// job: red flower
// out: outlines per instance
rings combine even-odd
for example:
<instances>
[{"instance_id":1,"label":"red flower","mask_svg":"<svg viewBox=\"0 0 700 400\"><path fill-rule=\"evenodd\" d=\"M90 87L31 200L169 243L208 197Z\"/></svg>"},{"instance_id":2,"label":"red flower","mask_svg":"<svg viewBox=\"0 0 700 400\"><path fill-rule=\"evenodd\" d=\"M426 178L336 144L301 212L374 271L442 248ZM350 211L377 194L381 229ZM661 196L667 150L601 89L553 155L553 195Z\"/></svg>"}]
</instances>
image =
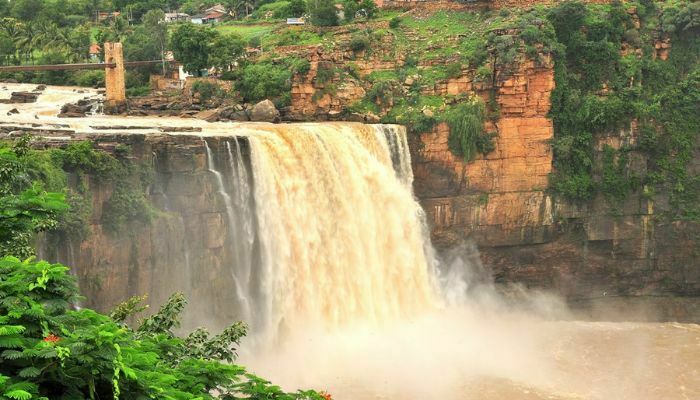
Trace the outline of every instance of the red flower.
<instances>
[{"instance_id":1,"label":"red flower","mask_svg":"<svg viewBox=\"0 0 700 400\"><path fill-rule=\"evenodd\" d=\"M321 397L325 400L333 400L331 394L330 394L325 391L323 391L319 393Z\"/></svg>"},{"instance_id":2,"label":"red flower","mask_svg":"<svg viewBox=\"0 0 700 400\"><path fill-rule=\"evenodd\" d=\"M55 343L62 339L59 337L53 334L49 334L48 336L43 339L44 342Z\"/></svg>"}]
</instances>

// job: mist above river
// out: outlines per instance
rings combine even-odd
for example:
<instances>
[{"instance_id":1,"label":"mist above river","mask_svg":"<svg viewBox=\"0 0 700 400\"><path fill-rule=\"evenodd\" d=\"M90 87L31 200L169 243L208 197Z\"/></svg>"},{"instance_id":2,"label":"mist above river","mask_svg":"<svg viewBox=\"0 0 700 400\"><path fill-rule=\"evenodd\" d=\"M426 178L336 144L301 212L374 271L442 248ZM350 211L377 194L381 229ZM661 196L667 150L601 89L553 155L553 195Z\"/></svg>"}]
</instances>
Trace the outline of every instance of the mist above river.
<instances>
[{"instance_id":1,"label":"mist above river","mask_svg":"<svg viewBox=\"0 0 700 400\"><path fill-rule=\"evenodd\" d=\"M402 321L388 323L381 327L359 326L332 332L311 324L272 346L256 351L244 344L241 362L252 370L288 388L309 387L327 390L336 399L513 399L601 399L700 399L700 325L669 323L589 322L561 318L566 312L557 300L547 304L547 296L536 295L535 303L546 306L544 313L534 311L531 303L528 311L516 311L494 296L471 305L451 306ZM552 310L557 310L558 317L553 319Z\"/></svg>"}]
</instances>

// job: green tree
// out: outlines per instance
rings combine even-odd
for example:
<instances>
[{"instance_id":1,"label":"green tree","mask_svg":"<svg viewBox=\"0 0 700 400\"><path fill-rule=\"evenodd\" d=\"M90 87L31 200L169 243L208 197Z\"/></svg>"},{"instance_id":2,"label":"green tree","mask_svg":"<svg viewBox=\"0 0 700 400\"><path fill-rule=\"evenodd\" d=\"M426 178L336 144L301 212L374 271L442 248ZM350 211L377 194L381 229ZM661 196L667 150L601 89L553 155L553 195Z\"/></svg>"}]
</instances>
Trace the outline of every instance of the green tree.
<instances>
[{"instance_id":1,"label":"green tree","mask_svg":"<svg viewBox=\"0 0 700 400\"><path fill-rule=\"evenodd\" d=\"M307 4L308 9L311 19L311 24L319 26L335 26L339 24L339 20L334 0L310 0Z\"/></svg>"},{"instance_id":2,"label":"green tree","mask_svg":"<svg viewBox=\"0 0 700 400\"><path fill-rule=\"evenodd\" d=\"M14 18L7 17L0 20L0 30L7 39L8 43L12 43L12 54L10 54L14 62L19 63L20 45L24 40L24 35L25 25L21 22Z\"/></svg>"},{"instance_id":3,"label":"green tree","mask_svg":"<svg viewBox=\"0 0 700 400\"><path fill-rule=\"evenodd\" d=\"M43 7L43 0L11 0L11 12L14 17L19 19L23 21L30 21L34 19L38 16Z\"/></svg>"},{"instance_id":4,"label":"green tree","mask_svg":"<svg viewBox=\"0 0 700 400\"><path fill-rule=\"evenodd\" d=\"M73 28L62 28L68 32L67 41L67 50L71 57L71 61L84 61L89 59L90 53L89 53L92 40L90 28L88 25L83 25Z\"/></svg>"},{"instance_id":5,"label":"green tree","mask_svg":"<svg viewBox=\"0 0 700 400\"><path fill-rule=\"evenodd\" d=\"M378 9L374 0L362 0L359 6L360 10L363 10L366 17L369 18L373 18L376 14L378 10Z\"/></svg>"},{"instance_id":6,"label":"green tree","mask_svg":"<svg viewBox=\"0 0 700 400\"><path fill-rule=\"evenodd\" d=\"M288 16L291 17L300 17L305 13L306 9L306 1L304 0L291 0L289 5L288 12Z\"/></svg>"},{"instance_id":7,"label":"green tree","mask_svg":"<svg viewBox=\"0 0 700 400\"><path fill-rule=\"evenodd\" d=\"M215 67L221 70L229 70L233 65L245 52L245 43L243 39L240 35L233 33L228 34L218 35L213 41L210 54L210 64Z\"/></svg>"},{"instance_id":8,"label":"green tree","mask_svg":"<svg viewBox=\"0 0 700 400\"><path fill-rule=\"evenodd\" d=\"M165 13L161 10L157 9L153 9L144 14L143 19L143 26L146 32L151 39L157 46L159 50L159 53L155 59L163 59L166 49L168 38L167 26L165 22ZM162 72L165 73L165 64L162 64Z\"/></svg>"},{"instance_id":9,"label":"green tree","mask_svg":"<svg viewBox=\"0 0 700 400\"><path fill-rule=\"evenodd\" d=\"M201 70L211 66L210 62L211 44L213 40L217 37L218 33L209 27L203 27L188 23L178 26L173 33L171 39L171 47L173 51L175 59L182 63L186 71L199 75Z\"/></svg>"}]
</instances>

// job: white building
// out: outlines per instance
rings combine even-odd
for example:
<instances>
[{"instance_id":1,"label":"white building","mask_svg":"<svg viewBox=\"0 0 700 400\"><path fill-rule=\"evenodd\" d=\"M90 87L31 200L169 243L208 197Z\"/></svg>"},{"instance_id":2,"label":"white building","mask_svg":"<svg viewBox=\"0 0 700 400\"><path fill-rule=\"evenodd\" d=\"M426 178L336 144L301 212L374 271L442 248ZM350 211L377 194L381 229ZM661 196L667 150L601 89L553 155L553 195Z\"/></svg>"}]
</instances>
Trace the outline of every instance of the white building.
<instances>
[{"instance_id":1,"label":"white building","mask_svg":"<svg viewBox=\"0 0 700 400\"><path fill-rule=\"evenodd\" d=\"M191 18L188 14L175 12L176 13L165 13L165 17L164 19L166 23L181 22L187 21Z\"/></svg>"}]
</instances>

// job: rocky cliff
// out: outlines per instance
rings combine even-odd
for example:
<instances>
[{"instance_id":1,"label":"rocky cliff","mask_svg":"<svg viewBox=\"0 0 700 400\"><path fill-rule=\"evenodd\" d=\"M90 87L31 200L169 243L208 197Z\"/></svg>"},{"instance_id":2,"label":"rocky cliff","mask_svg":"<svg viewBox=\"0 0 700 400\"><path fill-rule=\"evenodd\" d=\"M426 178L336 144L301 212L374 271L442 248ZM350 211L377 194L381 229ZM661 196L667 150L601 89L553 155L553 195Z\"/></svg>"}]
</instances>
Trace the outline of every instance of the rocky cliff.
<instances>
[{"instance_id":1,"label":"rocky cliff","mask_svg":"<svg viewBox=\"0 0 700 400\"><path fill-rule=\"evenodd\" d=\"M127 216L123 224L116 226L104 215L119 183L116 179L88 175L83 182L77 174L71 174L70 185L75 189L85 184L91 212L87 221L89 232L82 239L69 235L50 235L42 237L37 244L39 256L71 265L79 281L81 292L85 297L85 306L105 311L132 296L148 294L150 304L162 304L173 292L180 291L192 299L201 299L189 305L184 322L187 327L202 324L217 328L237 317L234 283L228 269L228 260L233 259L232 230L228 228L226 219L227 205L223 203L217 176L208 169L207 148L223 179L226 190L236 191L229 179L232 175L230 160L238 149L245 164L249 164L249 149L246 139L233 136L203 138L195 135L143 134L128 132L129 127L123 127L123 134L71 134L73 140L90 140L102 151L114 154L116 149L129 149L128 162L141 168L136 174L126 178L133 180L144 174L149 176L149 185L144 189L150 210L148 218ZM52 132L63 136L57 139L46 139L37 145L64 146L66 132Z\"/></svg>"}]
</instances>

